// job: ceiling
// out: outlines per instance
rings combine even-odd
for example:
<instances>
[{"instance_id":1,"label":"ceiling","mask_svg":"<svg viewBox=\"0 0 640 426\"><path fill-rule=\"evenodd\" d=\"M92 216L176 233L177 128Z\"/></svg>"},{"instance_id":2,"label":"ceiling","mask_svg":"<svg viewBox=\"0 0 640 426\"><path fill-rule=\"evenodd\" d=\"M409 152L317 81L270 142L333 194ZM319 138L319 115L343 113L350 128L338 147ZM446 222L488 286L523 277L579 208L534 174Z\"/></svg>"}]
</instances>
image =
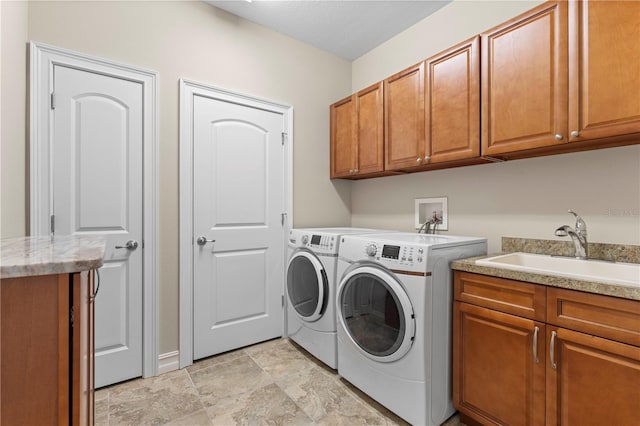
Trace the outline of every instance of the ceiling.
<instances>
[{"instance_id":1,"label":"ceiling","mask_svg":"<svg viewBox=\"0 0 640 426\"><path fill-rule=\"evenodd\" d=\"M357 0L303 0L291 1L257 0L239 0L231 1L205 0L207 3L253 22L264 26L349 60L353 60L413 25L453 0L379 0L375 1Z\"/></svg>"}]
</instances>

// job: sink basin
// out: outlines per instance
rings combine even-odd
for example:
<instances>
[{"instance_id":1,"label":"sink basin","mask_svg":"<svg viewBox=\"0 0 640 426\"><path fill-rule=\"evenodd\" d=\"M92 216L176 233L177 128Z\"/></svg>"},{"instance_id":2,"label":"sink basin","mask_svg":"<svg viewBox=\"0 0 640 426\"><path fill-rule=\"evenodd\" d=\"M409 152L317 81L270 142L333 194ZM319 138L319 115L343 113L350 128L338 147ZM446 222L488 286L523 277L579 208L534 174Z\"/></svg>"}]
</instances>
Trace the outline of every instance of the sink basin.
<instances>
[{"instance_id":1,"label":"sink basin","mask_svg":"<svg viewBox=\"0 0 640 426\"><path fill-rule=\"evenodd\" d=\"M516 252L508 254L477 260L475 264L486 266L519 271L545 274L595 282L599 282L636 287L640 287L640 264L612 262L597 260L581 260L573 258Z\"/></svg>"}]
</instances>

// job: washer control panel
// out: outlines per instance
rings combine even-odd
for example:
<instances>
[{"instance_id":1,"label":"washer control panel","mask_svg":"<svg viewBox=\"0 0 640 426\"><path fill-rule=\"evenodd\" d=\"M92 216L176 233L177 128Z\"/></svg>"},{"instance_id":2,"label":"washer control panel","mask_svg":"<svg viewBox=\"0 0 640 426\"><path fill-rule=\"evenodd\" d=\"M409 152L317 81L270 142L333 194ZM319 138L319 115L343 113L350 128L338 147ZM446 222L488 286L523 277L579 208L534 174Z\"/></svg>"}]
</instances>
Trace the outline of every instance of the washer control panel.
<instances>
[{"instance_id":1,"label":"washer control panel","mask_svg":"<svg viewBox=\"0 0 640 426\"><path fill-rule=\"evenodd\" d=\"M369 242L367 243L358 243L361 249L357 251L357 258L366 258L370 260L379 262L392 269L401 269L414 268L418 270L423 270L426 266L424 253L425 249L421 247L417 247L412 245L395 244L376 242ZM345 248L343 242L341 248Z\"/></svg>"}]
</instances>

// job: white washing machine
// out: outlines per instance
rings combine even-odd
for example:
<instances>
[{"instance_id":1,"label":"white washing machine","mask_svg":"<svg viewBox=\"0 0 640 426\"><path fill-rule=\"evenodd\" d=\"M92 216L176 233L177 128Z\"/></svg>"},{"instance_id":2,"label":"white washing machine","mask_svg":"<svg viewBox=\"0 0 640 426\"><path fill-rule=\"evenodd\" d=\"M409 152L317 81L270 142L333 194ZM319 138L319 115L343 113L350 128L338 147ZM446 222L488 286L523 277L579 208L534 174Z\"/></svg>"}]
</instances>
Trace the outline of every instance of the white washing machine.
<instances>
[{"instance_id":1,"label":"white washing machine","mask_svg":"<svg viewBox=\"0 0 640 426\"><path fill-rule=\"evenodd\" d=\"M307 228L290 230L288 245L288 261L286 277L287 321L286 335L334 370L337 368L336 319L335 311L336 269L340 236L385 231L381 230L361 228Z\"/></svg>"},{"instance_id":2,"label":"white washing machine","mask_svg":"<svg viewBox=\"0 0 640 426\"><path fill-rule=\"evenodd\" d=\"M451 260L487 254L487 240L480 238L404 233L388 233L341 237L337 272L339 281L336 296L338 359L338 371L341 376L405 420L416 425L439 425L455 412L452 401L452 273L450 266Z\"/></svg>"}]
</instances>

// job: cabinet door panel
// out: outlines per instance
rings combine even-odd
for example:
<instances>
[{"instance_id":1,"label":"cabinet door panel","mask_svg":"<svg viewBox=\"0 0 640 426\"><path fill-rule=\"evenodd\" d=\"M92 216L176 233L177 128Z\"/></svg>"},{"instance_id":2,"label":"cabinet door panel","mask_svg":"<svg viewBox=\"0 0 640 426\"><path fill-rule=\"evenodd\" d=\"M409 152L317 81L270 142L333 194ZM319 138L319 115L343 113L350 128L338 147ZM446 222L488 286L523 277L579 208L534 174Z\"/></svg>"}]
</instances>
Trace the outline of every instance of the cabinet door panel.
<instances>
[{"instance_id":1,"label":"cabinet door panel","mask_svg":"<svg viewBox=\"0 0 640 426\"><path fill-rule=\"evenodd\" d=\"M0 371L1 402L0 423L6 425L22 424L27 425L69 424L69 381L70 375L69 348L69 274L62 274L4 279L0 280L1 291L0 304L1 319L0 326L2 367Z\"/></svg>"},{"instance_id":2,"label":"cabinet door panel","mask_svg":"<svg viewBox=\"0 0 640 426\"><path fill-rule=\"evenodd\" d=\"M456 408L471 418L484 424L544 425L545 360L544 324L526 319L455 301L454 309L454 404ZM536 355L534 356L534 339L536 326L538 330L537 336Z\"/></svg>"},{"instance_id":3,"label":"cabinet door panel","mask_svg":"<svg viewBox=\"0 0 640 426\"><path fill-rule=\"evenodd\" d=\"M570 101L569 130L579 132L579 136L571 137L571 141L578 141L640 132L640 1L575 1L569 3L569 46L570 64L569 97Z\"/></svg>"},{"instance_id":4,"label":"cabinet door panel","mask_svg":"<svg viewBox=\"0 0 640 426\"><path fill-rule=\"evenodd\" d=\"M330 106L330 128L331 134L330 138L331 172L331 178L343 177L352 175L355 168L355 160L356 156L355 147L355 104L354 97L350 96Z\"/></svg>"},{"instance_id":5,"label":"cabinet door panel","mask_svg":"<svg viewBox=\"0 0 640 426\"><path fill-rule=\"evenodd\" d=\"M420 166L423 160L424 144L424 61L417 65L392 76L385 80L385 149L386 153L385 160L385 170L395 170Z\"/></svg>"},{"instance_id":6,"label":"cabinet door panel","mask_svg":"<svg viewBox=\"0 0 640 426\"><path fill-rule=\"evenodd\" d=\"M477 157L480 153L480 114L479 110L480 94L479 36L453 47L426 61L426 112L425 117L426 139L426 153L432 163Z\"/></svg>"},{"instance_id":7,"label":"cabinet door panel","mask_svg":"<svg viewBox=\"0 0 640 426\"><path fill-rule=\"evenodd\" d=\"M384 171L384 135L383 122L384 118L383 107L383 83L381 82L362 90L356 94L357 110L357 166L358 174L364 174Z\"/></svg>"},{"instance_id":8,"label":"cabinet door panel","mask_svg":"<svg viewBox=\"0 0 640 426\"><path fill-rule=\"evenodd\" d=\"M549 361L547 369L547 425L619 425L632 424L637 421L637 408L640 403L640 348L560 328L549 327L549 340L552 332L556 331L554 358L556 369Z\"/></svg>"},{"instance_id":9,"label":"cabinet door panel","mask_svg":"<svg viewBox=\"0 0 640 426\"><path fill-rule=\"evenodd\" d=\"M567 115L567 4L563 1L544 4L502 25L482 34L482 155L490 155L517 151L566 143ZM561 140L556 140L556 135L561 135Z\"/></svg>"}]
</instances>

